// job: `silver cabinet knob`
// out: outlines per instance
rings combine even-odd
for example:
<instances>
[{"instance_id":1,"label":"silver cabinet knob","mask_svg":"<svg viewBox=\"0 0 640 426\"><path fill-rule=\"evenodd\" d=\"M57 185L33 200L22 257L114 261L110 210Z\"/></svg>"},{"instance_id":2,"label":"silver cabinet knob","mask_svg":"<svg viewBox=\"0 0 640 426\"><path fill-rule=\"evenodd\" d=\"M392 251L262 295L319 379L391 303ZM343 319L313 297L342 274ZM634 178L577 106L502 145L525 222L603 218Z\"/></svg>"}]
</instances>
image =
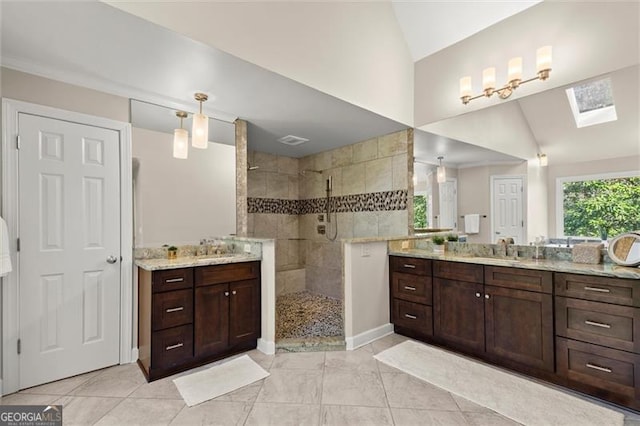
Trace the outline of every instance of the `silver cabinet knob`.
<instances>
[{"instance_id":1,"label":"silver cabinet knob","mask_svg":"<svg viewBox=\"0 0 640 426\"><path fill-rule=\"evenodd\" d=\"M228 297L229 296L229 292L227 290L226 292L225 290L224 295Z\"/></svg>"},{"instance_id":2,"label":"silver cabinet knob","mask_svg":"<svg viewBox=\"0 0 640 426\"><path fill-rule=\"evenodd\" d=\"M485 294L485 299L490 299L490 295L489 294Z\"/></svg>"},{"instance_id":3,"label":"silver cabinet knob","mask_svg":"<svg viewBox=\"0 0 640 426\"><path fill-rule=\"evenodd\" d=\"M117 257L113 256L108 256L106 260L108 264L113 264L117 262Z\"/></svg>"},{"instance_id":4,"label":"silver cabinet knob","mask_svg":"<svg viewBox=\"0 0 640 426\"><path fill-rule=\"evenodd\" d=\"M481 297L481 293L477 292L476 291L475 295L478 299L479 298Z\"/></svg>"},{"instance_id":5,"label":"silver cabinet knob","mask_svg":"<svg viewBox=\"0 0 640 426\"><path fill-rule=\"evenodd\" d=\"M236 295L237 294L235 290L233 292L232 290L232 295Z\"/></svg>"}]
</instances>

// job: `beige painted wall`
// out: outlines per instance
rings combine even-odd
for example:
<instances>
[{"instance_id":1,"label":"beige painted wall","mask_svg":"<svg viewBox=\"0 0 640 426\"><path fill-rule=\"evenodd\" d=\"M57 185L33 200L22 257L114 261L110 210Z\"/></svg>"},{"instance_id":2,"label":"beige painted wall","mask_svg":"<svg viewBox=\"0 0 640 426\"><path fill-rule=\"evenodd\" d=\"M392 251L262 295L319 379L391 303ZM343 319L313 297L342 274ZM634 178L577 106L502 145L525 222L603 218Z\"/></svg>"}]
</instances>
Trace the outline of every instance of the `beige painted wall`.
<instances>
[{"instance_id":1,"label":"beige painted wall","mask_svg":"<svg viewBox=\"0 0 640 426\"><path fill-rule=\"evenodd\" d=\"M107 1L112 5L270 70L351 103L406 124L413 124L413 80L414 64L390 2L255 2L167 2Z\"/></svg>"},{"instance_id":2,"label":"beige painted wall","mask_svg":"<svg viewBox=\"0 0 640 426\"><path fill-rule=\"evenodd\" d=\"M527 218L527 242L535 241L535 238L539 236L549 237L548 216L548 187L547 183L548 167L540 167L538 159L527 162Z\"/></svg>"},{"instance_id":3,"label":"beige painted wall","mask_svg":"<svg viewBox=\"0 0 640 426\"><path fill-rule=\"evenodd\" d=\"M124 122L129 122L129 100L125 98L33 75L2 67L1 74L2 97L4 97L86 114L112 119Z\"/></svg>"},{"instance_id":4,"label":"beige painted wall","mask_svg":"<svg viewBox=\"0 0 640 426\"><path fill-rule=\"evenodd\" d=\"M521 97L633 65L638 63L640 53L638 33L639 6L637 2L558 2L544 1L453 45L415 63L415 127L502 103L497 97L473 101L465 106L459 99L459 78L472 75L475 93L480 93L482 70L489 66L496 66L498 83L505 82L508 59L517 56L523 56L524 78L535 75L535 53L538 46L553 45L553 69L550 79L543 83L534 82L521 86L515 96Z\"/></svg>"},{"instance_id":5,"label":"beige painted wall","mask_svg":"<svg viewBox=\"0 0 640 426\"><path fill-rule=\"evenodd\" d=\"M608 173L629 172L637 174L640 170L640 155L632 155L632 156L603 160L560 165L549 165L548 170L547 182L548 190L548 212L549 236L553 237L558 236L556 214L557 205L556 201L557 183L557 178L564 177L568 177L583 176Z\"/></svg>"},{"instance_id":6,"label":"beige painted wall","mask_svg":"<svg viewBox=\"0 0 640 426\"><path fill-rule=\"evenodd\" d=\"M490 177L498 175L508 175L512 176L517 175L527 176L527 166L525 162L516 165L484 166L458 169L458 216L474 213L488 216L480 219L480 233L468 235L468 241L476 243L487 243L494 242L495 238L491 235L491 198ZM526 198L524 199L525 222L526 220L528 204ZM464 232L464 227L461 222L460 230Z\"/></svg>"},{"instance_id":7,"label":"beige painted wall","mask_svg":"<svg viewBox=\"0 0 640 426\"><path fill-rule=\"evenodd\" d=\"M138 175L135 181L136 202L135 247L151 247L169 244L198 243L200 239L212 236L222 236L234 233L236 229L235 176L235 147L211 142L206 150L189 148L188 160L173 159L173 135L156 132L144 129L134 128L132 137L133 143L133 157L138 159L140 163Z\"/></svg>"}]
</instances>

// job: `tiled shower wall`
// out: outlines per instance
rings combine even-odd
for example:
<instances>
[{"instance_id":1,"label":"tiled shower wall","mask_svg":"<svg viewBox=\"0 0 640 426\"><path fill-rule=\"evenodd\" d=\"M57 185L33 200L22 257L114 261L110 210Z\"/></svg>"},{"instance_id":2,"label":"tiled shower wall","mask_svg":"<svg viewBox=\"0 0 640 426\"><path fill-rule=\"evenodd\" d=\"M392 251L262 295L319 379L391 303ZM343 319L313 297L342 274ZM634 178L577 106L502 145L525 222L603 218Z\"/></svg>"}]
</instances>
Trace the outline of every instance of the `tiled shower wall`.
<instances>
[{"instance_id":1,"label":"tiled shower wall","mask_svg":"<svg viewBox=\"0 0 640 426\"><path fill-rule=\"evenodd\" d=\"M309 170L321 171L322 175L308 172L300 176L300 199L326 197L326 180L331 175L333 179L333 190L334 204L340 207L337 214L338 236L335 242L331 242L324 236L317 233L316 229L319 224L327 224L318 220L318 213L308 213L300 215L300 234L306 247L306 287L309 291L337 298L343 298L342 277L342 245L339 239L359 237L392 236L408 235L409 227L407 206L408 202L408 177L413 168L408 155L413 151L413 130L405 130L300 159L300 171ZM334 223L327 226L332 232Z\"/></svg>"},{"instance_id":2,"label":"tiled shower wall","mask_svg":"<svg viewBox=\"0 0 640 426\"><path fill-rule=\"evenodd\" d=\"M413 131L405 130L299 159L295 159L256 152L249 152L249 164L260 168L248 173L248 236L276 238L277 290L279 294L303 289L337 298L343 298L341 238L409 235L409 212L412 207L408 194L410 182L408 178L412 170ZM331 224L326 223L326 181L330 175L333 179L332 206L337 213L331 213ZM317 232L317 225L327 225L329 235L333 233L337 217L338 235L333 243Z\"/></svg>"},{"instance_id":3,"label":"tiled shower wall","mask_svg":"<svg viewBox=\"0 0 640 426\"><path fill-rule=\"evenodd\" d=\"M247 235L251 237L275 239L276 253L276 290L278 295L293 292L305 290L304 247L299 240L299 215L290 209L271 208L274 204L278 207L285 206L297 201L299 197L299 160L294 158L273 155L250 150L247 155L249 166L256 169L248 171L247 182L247 191L250 202ZM251 209L251 205L255 205L257 201L261 202L259 208Z\"/></svg>"}]
</instances>

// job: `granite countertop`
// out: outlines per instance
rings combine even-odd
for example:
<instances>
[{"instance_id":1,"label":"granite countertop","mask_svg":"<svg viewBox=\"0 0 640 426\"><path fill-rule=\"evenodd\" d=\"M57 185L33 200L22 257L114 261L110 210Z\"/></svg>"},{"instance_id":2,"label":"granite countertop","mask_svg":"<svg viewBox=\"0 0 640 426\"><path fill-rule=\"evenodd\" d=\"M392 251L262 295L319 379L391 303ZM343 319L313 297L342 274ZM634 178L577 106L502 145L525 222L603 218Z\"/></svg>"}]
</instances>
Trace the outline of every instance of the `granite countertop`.
<instances>
[{"instance_id":1,"label":"granite countertop","mask_svg":"<svg viewBox=\"0 0 640 426\"><path fill-rule=\"evenodd\" d=\"M135 265L143 269L150 271L173 269L202 266L226 264L253 261L260 261L261 257L249 254L237 254L232 254L213 255L197 256L191 256L179 257L176 259L156 258L152 259L135 259Z\"/></svg>"},{"instance_id":2,"label":"granite countertop","mask_svg":"<svg viewBox=\"0 0 640 426\"><path fill-rule=\"evenodd\" d=\"M441 254L422 249L409 249L400 251L389 251L389 255L397 256L412 257L468 263L496 266L503 266L517 268L542 270L611 277L621 278L636 279L640 280L640 268L625 267L610 263L598 264L584 264L565 261L542 259L520 259L498 258L464 256L446 253Z\"/></svg>"}]
</instances>

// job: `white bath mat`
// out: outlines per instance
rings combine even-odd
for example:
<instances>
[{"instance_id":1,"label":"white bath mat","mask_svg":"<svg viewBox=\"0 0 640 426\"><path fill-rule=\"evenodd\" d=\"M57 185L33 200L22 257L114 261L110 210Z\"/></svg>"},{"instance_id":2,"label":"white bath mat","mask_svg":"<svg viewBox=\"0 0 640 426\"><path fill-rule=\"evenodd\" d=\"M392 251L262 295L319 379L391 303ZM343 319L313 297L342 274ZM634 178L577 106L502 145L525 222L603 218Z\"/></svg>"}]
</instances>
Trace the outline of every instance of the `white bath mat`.
<instances>
[{"instance_id":1,"label":"white bath mat","mask_svg":"<svg viewBox=\"0 0 640 426\"><path fill-rule=\"evenodd\" d=\"M455 355L434 347L411 341L406 341L374 356L378 360L402 371L499 413L525 425L611 425L623 425L624 414L583 400L565 393L512 374L501 371L496 368Z\"/></svg>"},{"instance_id":2,"label":"white bath mat","mask_svg":"<svg viewBox=\"0 0 640 426\"><path fill-rule=\"evenodd\" d=\"M173 380L181 395L188 406L193 406L208 400L233 391L269 376L269 373L256 364L248 355L244 355L202 371L178 378Z\"/></svg>"}]
</instances>

